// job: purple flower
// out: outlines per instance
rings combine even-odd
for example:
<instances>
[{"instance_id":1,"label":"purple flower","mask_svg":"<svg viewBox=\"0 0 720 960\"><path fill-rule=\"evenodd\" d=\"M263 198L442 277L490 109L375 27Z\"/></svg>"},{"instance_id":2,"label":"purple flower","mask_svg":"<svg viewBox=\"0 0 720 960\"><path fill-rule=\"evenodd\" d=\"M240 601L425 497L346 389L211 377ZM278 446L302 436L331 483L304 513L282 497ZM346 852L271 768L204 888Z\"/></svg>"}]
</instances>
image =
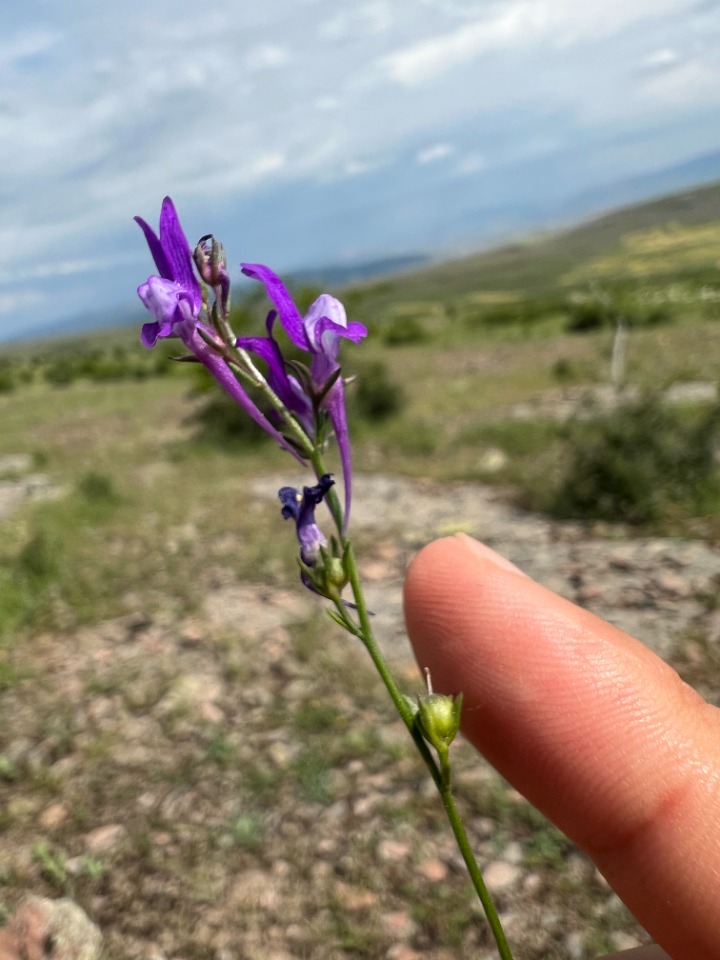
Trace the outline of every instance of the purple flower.
<instances>
[{"instance_id":1,"label":"purple flower","mask_svg":"<svg viewBox=\"0 0 720 960\"><path fill-rule=\"evenodd\" d=\"M303 488L302 495L297 488L287 486L280 489L278 495L282 505L282 517L295 520L298 540L300 544L300 557L305 566L314 567L321 554L321 549L327 545L327 540L315 521L315 507L321 503L334 481L330 474L326 474L319 478L317 486ZM301 575L303 582L311 590L318 592L307 573L302 570Z\"/></svg>"},{"instance_id":2,"label":"purple flower","mask_svg":"<svg viewBox=\"0 0 720 960\"><path fill-rule=\"evenodd\" d=\"M314 393L323 395L328 383L333 383L323 397L321 406L326 409L336 436L342 464L345 492L344 528L347 527L351 501L351 454L342 378L338 374L340 369L339 358L340 341L345 338L357 343L367 335L366 326L356 322L348 322L345 309L339 301L325 293L317 298L303 318L279 277L267 267L257 264L242 264L243 273L262 282L269 297L276 307L281 323L293 344L311 356L310 372ZM281 375L287 376L279 360L268 364L273 377L279 382ZM237 344L259 353L258 338L248 338L246 342L241 338ZM268 319L269 342L276 345L262 348L268 353L280 350L272 339L272 314ZM294 392L297 403L297 382L290 381L290 389ZM291 410L303 417L303 413L294 406L288 404Z\"/></svg>"},{"instance_id":3,"label":"purple flower","mask_svg":"<svg viewBox=\"0 0 720 960\"><path fill-rule=\"evenodd\" d=\"M228 365L222 340L212 326L207 323L201 285L193 269L193 259L189 245L181 226L172 200L167 196L163 201L158 236L142 217L134 218L143 231L159 274L151 277L138 287L138 295L153 317L153 321L143 325L141 339L145 346L153 347L160 338L178 337L236 402L271 436L301 462L302 458L269 421L246 392Z\"/></svg>"},{"instance_id":4,"label":"purple flower","mask_svg":"<svg viewBox=\"0 0 720 960\"><path fill-rule=\"evenodd\" d=\"M141 341L148 347L153 347L159 338L175 336L191 335L202 306L202 293L199 281L194 273L190 248L180 225L175 208L170 198L166 196L162 205L158 237L144 219L135 217L145 236L159 274L138 287L138 295L155 320L142 326Z\"/></svg>"}]
</instances>

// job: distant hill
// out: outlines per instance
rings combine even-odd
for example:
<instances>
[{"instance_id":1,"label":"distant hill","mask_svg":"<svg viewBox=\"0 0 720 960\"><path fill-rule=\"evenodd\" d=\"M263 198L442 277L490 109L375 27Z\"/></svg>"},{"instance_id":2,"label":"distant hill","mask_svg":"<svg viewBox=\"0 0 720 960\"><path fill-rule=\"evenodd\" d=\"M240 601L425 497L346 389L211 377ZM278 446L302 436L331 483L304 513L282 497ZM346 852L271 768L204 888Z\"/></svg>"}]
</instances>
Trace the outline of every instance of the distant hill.
<instances>
[{"instance_id":1,"label":"distant hill","mask_svg":"<svg viewBox=\"0 0 720 960\"><path fill-rule=\"evenodd\" d=\"M615 249L626 234L672 223L688 226L720 221L720 181L610 211L569 229L545 234L461 258L434 263L379 282L351 286L350 291L358 293L362 306L359 319L397 303L406 301L443 300L476 292L493 291L512 291L531 296L549 292L558 285L562 275L585 260Z\"/></svg>"},{"instance_id":2,"label":"distant hill","mask_svg":"<svg viewBox=\"0 0 720 960\"><path fill-rule=\"evenodd\" d=\"M358 263L329 265L292 272L289 277L296 283L335 287L394 274L419 267L430 262L430 256L422 254L408 254Z\"/></svg>"}]
</instances>

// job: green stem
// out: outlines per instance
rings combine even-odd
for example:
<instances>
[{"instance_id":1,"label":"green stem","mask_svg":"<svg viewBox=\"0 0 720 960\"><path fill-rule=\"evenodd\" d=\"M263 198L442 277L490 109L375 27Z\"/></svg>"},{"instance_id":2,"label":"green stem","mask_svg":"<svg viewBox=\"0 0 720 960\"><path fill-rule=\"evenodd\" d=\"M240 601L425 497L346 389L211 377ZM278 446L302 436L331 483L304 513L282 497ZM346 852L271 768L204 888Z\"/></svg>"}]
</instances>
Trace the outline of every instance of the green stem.
<instances>
[{"instance_id":1,"label":"green stem","mask_svg":"<svg viewBox=\"0 0 720 960\"><path fill-rule=\"evenodd\" d=\"M296 443L303 456L308 457L312 455L313 447L312 443L306 432L272 389L263 375L257 368L246 350L235 345L225 344L228 359L236 372L245 380L260 391L280 416L282 423L282 431L291 436Z\"/></svg>"},{"instance_id":2,"label":"green stem","mask_svg":"<svg viewBox=\"0 0 720 960\"><path fill-rule=\"evenodd\" d=\"M514 960L496 910L471 847L452 794L449 757L447 753L440 757L440 765L436 762L415 720L415 714L399 690L385 659L375 639L361 584L356 560L351 543L345 537L343 545L345 549L345 565L357 610L358 626L353 632L362 640L399 714L410 734L440 794L446 814L476 893L484 911L494 937L501 960ZM326 499L338 532L342 536L343 513L339 499L333 486L329 491ZM327 472L321 453L316 448L311 458L312 465L318 478ZM336 606L340 619L347 620L347 612L341 601L337 601Z\"/></svg>"},{"instance_id":3,"label":"green stem","mask_svg":"<svg viewBox=\"0 0 720 960\"><path fill-rule=\"evenodd\" d=\"M494 937L500 958L504 960L514 960L495 907L471 847L463 824L454 801L449 773L449 766L443 764L443 782L439 789L442 801L459 849L462 855L474 888L482 906Z\"/></svg>"}]
</instances>

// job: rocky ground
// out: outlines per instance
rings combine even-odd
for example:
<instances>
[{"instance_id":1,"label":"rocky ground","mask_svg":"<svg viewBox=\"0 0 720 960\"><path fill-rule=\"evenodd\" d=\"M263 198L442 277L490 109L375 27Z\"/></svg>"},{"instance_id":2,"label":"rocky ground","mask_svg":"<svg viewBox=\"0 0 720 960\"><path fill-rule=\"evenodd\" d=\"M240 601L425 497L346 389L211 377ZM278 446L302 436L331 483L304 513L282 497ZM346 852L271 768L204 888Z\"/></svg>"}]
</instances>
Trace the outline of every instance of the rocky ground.
<instances>
[{"instance_id":1,"label":"rocky ground","mask_svg":"<svg viewBox=\"0 0 720 960\"><path fill-rule=\"evenodd\" d=\"M9 914L25 892L74 898L103 932L108 958L155 960L387 957L391 960L490 958L494 954L428 781L358 651L320 612L322 603L293 583L239 582L216 566L209 575L204 610L180 619L171 603L64 635L46 633L17 655L23 676L0 700L0 902ZM711 699L718 702L713 666L720 644L720 552L703 542L628 538L624 530L559 523L514 511L493 488L471 485L448 488L391 477L358 479L352 520L377 632L411 693L420 685L403 633L400 588L407 560L429 538L461 530L481 538L541 582L633 633L682 670ZM460 805L519 960L579 959L645 942L645 938L590 863L461 743L457 754ZM258 501L271 496L287 478L261 477L252 490Z\"/></svg>"}]
</instances>

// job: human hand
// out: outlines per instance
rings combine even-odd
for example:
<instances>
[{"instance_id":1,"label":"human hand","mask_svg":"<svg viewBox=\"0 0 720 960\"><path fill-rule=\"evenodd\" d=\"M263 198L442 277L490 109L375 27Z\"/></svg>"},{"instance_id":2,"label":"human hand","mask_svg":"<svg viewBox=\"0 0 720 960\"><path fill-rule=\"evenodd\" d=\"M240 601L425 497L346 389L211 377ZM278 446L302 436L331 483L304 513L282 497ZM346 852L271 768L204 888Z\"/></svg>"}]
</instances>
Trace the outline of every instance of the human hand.
<instances>
[{"instance_id":1,"label":"human hand","mask_svg":"<svg viewBox=\"0 0 720 960\"><path fill-rule=\"evenodd\" d=\"M680 680L674 671L643 644L529 579L509 562L475 540L462 536L434 541L412 563L405 583L405 618L419 666L430 669L436 691L464 694L462 731L491 764L593 859L599 870L660 947L643 947L615 955L621 960L720 960L720 713Z\"/></svg>"}]
</instances>

